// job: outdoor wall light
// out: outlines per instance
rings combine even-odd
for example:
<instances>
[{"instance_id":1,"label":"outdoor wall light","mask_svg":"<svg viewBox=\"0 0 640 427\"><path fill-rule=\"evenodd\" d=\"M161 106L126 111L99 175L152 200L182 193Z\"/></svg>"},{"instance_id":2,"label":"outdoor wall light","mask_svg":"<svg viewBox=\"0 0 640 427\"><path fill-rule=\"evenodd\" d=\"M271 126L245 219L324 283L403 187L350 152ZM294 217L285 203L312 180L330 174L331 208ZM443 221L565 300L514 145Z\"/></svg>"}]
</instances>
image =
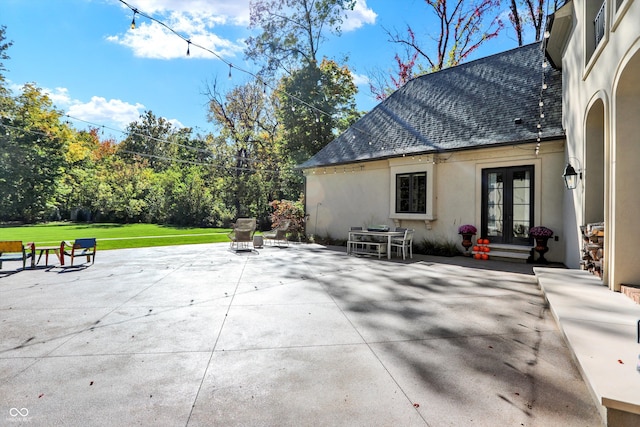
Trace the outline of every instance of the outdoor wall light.
<instances>
[{"instance_id":1,"label":"outdoor wall light","mask_svg":"<svg viewBox=\"0 0 640 427\"><path fill-rule=\"evenodd\" d=\"M563 178L567 189L572 190L577 187L578 179L582 179L582 171L580 170L576 171L569 161L564 169Z\"/></svg>"}]
</instances>

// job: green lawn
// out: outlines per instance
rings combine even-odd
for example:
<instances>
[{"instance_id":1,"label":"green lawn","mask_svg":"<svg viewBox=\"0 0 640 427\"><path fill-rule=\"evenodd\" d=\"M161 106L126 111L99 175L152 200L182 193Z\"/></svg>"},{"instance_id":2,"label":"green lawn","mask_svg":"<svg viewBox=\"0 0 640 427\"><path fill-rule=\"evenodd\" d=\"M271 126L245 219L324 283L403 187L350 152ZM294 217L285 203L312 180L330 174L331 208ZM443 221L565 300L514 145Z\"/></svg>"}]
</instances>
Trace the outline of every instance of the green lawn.
<instances>
[{"instance_id":1,"label":"green lawn","mask_svg":"<svg viewBox=\"0 0 640 427\"><path fill-rule=\"evenodd\" d=\"M98 239L98 250L175 245L206 243L228 242L229 229L209 228L194 228L154 225L155 224L98 224L50 223L48 224L30 225L11 227L0 227L0 241L11 240L20 240L26 243L33 242L38 246L58 245L62 240L71 241L77 238L87 238L94 237Z\"/></svg>"}]
</instances>

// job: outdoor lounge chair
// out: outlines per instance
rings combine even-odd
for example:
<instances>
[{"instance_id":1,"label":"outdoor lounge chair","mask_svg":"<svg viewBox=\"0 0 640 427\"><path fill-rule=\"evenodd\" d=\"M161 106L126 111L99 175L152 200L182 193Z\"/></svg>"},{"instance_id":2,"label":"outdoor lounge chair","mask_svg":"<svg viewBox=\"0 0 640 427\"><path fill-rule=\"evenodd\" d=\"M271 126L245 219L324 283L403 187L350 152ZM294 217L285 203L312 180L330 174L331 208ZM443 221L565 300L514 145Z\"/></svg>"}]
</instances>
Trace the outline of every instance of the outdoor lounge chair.
<instances>
[{"instance_id":1,"label":"outdoor lounge chair","mask_svg":"<svg viewBox=\"0 0 640 427\"><path fill-rule=\"evenodd\" d=\"M87 262L91 261L92 265L95 261L95 255L97 248L97 243L96 238L83 238L77 239L72 243L64 241L61 242L60 251L60 257L61 265L64 265L64 257L65 255L71 258L71 266L73 266L74 257L86 257Z\"/></svg>"},{"instance_id":2,"label":"outdoor lounge chair","mask_svg":"<svg viewBox=\"0 0 640 427\"><path fill-rule=\"evenodd\" d=\"M233 230L228 235L231 241L230 244L230 248L237 251L240 250L252 250L253 238L256 227L256 218L238 218L233 226Z\"/></svg>"},{"instance_id":3,"label":"outdoor lounge chair","mask_svg":"<svg viewBox=\"0 0 640 427\"><path fill-rule=\"evenodd\" d=\"M398 252L402 251L403 260L405 260L407 251L408 249L411 259L412 257L412 246L414 230L412 229L408 229L404 231L404 238L391 239L391 249L396 248Z\"/></svg>"},{"instance_id":4,"label":"outdoor lounge chair","mask_svg":"<svg viewBox=\"0 0 640 427\"><path fill-rule=\"evenodd\" d=\"M34 256L35 252L34 245L31 243L25 245L20 241L0 241L0 268L1 270L3 261L22 261L24 270L26 267L26 262L28 258L31 258L31 266L34 267Z\"/></svg>"},{"instance_id":5,"label":"outdoor lounge chair","mask_svg":"<svg viewBox=\"0 0 640 427\"><path fill-rule=\"evenodd\" d=\"M281 222L278 226L271 230L263 233L263 237L266 241L264 242L271 241L273 245L278 246L288 246L287 234L290 224L290 220L286 220Z\"/></svg>"}]
</instances>

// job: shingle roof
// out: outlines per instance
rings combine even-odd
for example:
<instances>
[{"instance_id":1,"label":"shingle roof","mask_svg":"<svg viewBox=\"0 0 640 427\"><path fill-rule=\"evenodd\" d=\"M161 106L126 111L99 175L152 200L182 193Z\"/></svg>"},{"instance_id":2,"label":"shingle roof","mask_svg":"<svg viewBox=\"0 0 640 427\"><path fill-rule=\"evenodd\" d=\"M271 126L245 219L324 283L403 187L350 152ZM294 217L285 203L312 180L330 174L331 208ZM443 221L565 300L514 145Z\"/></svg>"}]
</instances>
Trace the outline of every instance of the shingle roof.
<instances>
[{"instance_id":1,"label":"shingle roof","mask_svg":"<svg viewBox=\"0 0 640 427\"><path fill-rule=\"evenodd\" d=\"M304 168L332 165L400 156L404 154L431 153L499 145L535 142L538 136L537 123L541 122L542 140L563 138L561 74L559 70L542 67L544 57L540 43L535 43L412 79L371 110L347 130L299 167ZM543 97L545 117L541 119L539 106L541 91ZM548 89L542 90L543 73ZM516 119L521 119L521 124L516 123Z\"/></svg>"}]
</instances>

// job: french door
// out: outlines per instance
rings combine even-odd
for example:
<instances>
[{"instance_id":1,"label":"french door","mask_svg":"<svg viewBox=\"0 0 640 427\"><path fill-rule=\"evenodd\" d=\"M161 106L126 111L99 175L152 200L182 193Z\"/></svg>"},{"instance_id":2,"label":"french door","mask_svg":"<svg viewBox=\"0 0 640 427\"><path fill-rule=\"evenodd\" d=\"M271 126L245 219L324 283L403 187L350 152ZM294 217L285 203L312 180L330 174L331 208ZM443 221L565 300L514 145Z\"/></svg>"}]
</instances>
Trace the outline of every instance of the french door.
<instances>
[{"instance_id":1,"label":"french door","mask_svg":"<svg viewBox=\"0 0 640 427\"><path fill-rule=\"evenodd\" d=\"M488 239L493 243L529 245L530 241L528 234L529 228L533 226L534 200L533 176L534 166L518 166L516 167L483 169L482 174L482 222L481 226L482 232L481 236Z\"/></svg>"}]
</instances>

